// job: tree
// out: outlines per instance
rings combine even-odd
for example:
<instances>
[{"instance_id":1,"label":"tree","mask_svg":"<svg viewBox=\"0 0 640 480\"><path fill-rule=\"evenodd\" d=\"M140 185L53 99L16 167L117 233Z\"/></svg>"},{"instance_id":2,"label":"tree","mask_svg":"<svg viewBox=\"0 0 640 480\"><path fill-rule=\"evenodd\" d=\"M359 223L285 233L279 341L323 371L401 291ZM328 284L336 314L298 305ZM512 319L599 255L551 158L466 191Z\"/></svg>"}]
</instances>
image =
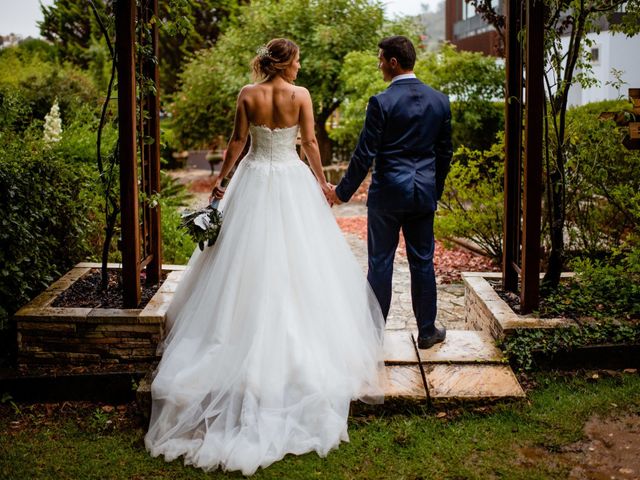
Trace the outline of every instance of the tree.
<instances>
[{"instance_id":1,"label":"tree","mask_svg":"<svg viewBox=\"0 0 640 480\"><path fill-rule=\"evenodd\" d=\"M161 87L164 93L170 93L175 90L177 77L183 66L197 50L213 45L228 21L233 18L243 0L172 0L160 2L160 63ZM43 19L39 24L41 35L58 46L61 58L86 68L97 59L100 63L106 61L107 52L97 23L93 15L87 15L90 0L56 0L52 6L42 6ZM113 0L91 0L102 18L112 20Z\"/></svg>"},{"instance_id":2,"label":"tree","mask_svg":"<svg viewBox=\"0 0 640 480\"><path fill-rule=\"evenodd\" d=\"M248 0L182 0L171 2L160 2L160 14L162 23L165 27L160 30L160 64L161 86L164 93L173 93L177 87L178 76L184 66L193 56L195 52L212 46L231 20L233 21L238 12L240 5L248 3ZM179 22L174 21L181 18Z\"/></svg>"},{"instance_id":3,"label":"tree","mask_svg":"<svg viewBox=\"0 0 640 480\"><path fill-rule=\"evenodd\" d=\"M547 290L557 287L565 260L565 228L567 208L566 192L567 164L567 152L570 137L567 125L567 114L569 91L576 82L586 87L597 84L598 80L593 77L591 69L588 32L600 32L602 19L606 19L612 30L631 36L640 32L640 0L545 0L545 78L546 96L544 122L545 142L544 156L546 175L546 219L548 223L550 250L546 273L543 280L543 286ZM500 37L504 38L505 17L494 9L492 0L465 0L476 6L478 12L499 31ZM563 44L562 37L567 37L567 42Z\"/></svg>"},{"instance_id":4,"label":"tree","mask_svg":"<svg viewBox=\"0 0 640 480\"><path fill-rule=\"evenodd\" d=\"M38 25L42 36L53 43L58 47L61 58L83 67L87 67L90 59L87 53L92 42L100 38L100 33L97 25L92 15L88 14L88 3L75 0L57 0L51 6L41 5L43 20ZM96 0L95 3L103 14L107 8L103 0Z\"/></svg>"},{"instance_id":5,"label":"tree","mask_svg":"<svg viewBox=\"0 0 640 480\"><path fill-rule=\"evenodd\" d=\"M249 65L258 47L275 37L288 37L300 45L302 66L297 83L308 88L313 98L316 117L317 135L323 162L331 162L332 149L326 126L327 121L344 99L345 93L340 77L344 57L351 51L366 49L375 52L383 20L383 10L379 0L282 0L278 2L259 0L241 8L237 21L222 34L215 46L198 54L180 76L181 85L175 96L175 127L177 135L184 145L191 146L209 143L214 133L226 135L230 133L237 94L242 86L251 81Z\"/></svg>"}]
</instances>

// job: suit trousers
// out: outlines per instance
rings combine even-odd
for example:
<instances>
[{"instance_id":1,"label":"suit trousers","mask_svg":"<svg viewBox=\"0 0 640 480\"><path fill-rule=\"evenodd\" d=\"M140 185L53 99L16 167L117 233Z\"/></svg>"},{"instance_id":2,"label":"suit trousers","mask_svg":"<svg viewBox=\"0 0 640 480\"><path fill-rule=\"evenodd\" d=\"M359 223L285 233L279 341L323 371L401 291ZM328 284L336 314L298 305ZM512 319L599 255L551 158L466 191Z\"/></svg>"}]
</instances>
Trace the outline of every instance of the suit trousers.
<instances>
[{"instance_id":1,"label":"suit trousers","mask_svg":"<svg viewBox=\"0 0 640 480\"><path fill-rule=\"evenodd\" d=\"M420 337L425 337L434 334L437 308L437 293L433 261L434 249L434 237L433 232L434 212L394 211L368 208L368 280L380 304L383 315L386 320L390 307L392 292L392 281L394 258L399 240L399 233L402 229L406 245L406 251L411 273L411 291L413 312L416 318Z\"/></svg>"}]
</instances>

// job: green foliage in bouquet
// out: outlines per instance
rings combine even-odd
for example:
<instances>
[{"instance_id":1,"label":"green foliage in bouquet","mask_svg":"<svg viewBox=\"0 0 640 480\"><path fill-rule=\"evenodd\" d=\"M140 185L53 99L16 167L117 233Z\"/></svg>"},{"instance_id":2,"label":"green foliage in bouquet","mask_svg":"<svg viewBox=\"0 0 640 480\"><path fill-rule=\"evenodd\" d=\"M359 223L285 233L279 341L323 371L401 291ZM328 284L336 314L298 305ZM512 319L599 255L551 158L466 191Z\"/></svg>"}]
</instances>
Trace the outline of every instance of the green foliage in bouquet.
<instances>
[{"instance_id":1,"label":"green foliage in bouquet","mask_svg":"<svg viewBox=\"0 0 640 480\"><path fill-rule=\"evenodd\" d=\"M219 234L222 223L222 214L216 209L209 206L202 209L192 212L183 213L181 227L187 230L191 237L198 245L200 249L204 251L205 241L209 247L214 244Z\"/></svg>"}]
</instances>

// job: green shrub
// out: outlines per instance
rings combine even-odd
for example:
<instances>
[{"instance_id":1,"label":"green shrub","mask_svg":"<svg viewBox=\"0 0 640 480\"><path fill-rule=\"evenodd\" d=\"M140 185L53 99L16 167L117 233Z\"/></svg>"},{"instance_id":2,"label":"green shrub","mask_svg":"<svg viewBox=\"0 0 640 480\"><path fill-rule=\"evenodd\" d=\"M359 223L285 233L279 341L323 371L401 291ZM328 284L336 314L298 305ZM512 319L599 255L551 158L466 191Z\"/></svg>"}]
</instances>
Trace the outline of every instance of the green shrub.
<instances>
[{"instance_id":1,"label":"green shrub","mask_svg":"<svg viewBox=\"0 0 640 480\"><path fill-rule=\"evenodd\" d=\"M0 138L0 328L5 327L8 316L77 262L87 258L92 253L87 240L95 220L92 216L96 207L94 172L82 165L70 164L53 149L46 148L39 137L13 136L3 132Z\"/></svg>"},{"instance_id":2,"label":"green shrub","mask_svg":"<svg viewBox=\"0 0 640 480\"><path fill-rule=\"evenodd\" d=\"M502 255L503 178L504 164L503 144L501 140L488 151L479 151L461 147L455 152L435 220L435 232L437 237L446 239L455 237L471 239L490 257L501 263Z\"/></svg>"},{"instance_id":3,"label":"green shrub","mask_svg":"<svg viewBox=\"0 0 640 480\"><path fill-rule=\"evenodd\" d=\"M95 112L99 105L99 93L90 76L77 68L69 65L62 65L55 62L47 61L47 57L43 58L37 49L32 52L21 50L17 47L10 47L3 50L0 59L0 102L10 101L9 105L0 107L2 115L0 129L5 130L9 128L20 132L29 126L32 120L43 120L57 98L63 122L67 123L75 119L78 112L86 111L88 106Z\"/></svg>"},{"instance_id":4,"label":"green shrub","mask_svg":"<svg viewBox=\"0 0 640 480\"><path fill-rule=\"evenodd\" d=\"M628 102L609 101L589 104L584 106L570 109L567 114L567 122L569 131L566 163L567 229L568 238L567 249L588 256L606 256L625 242L631 232L637 232L640 225L640 174L637 169L640 164L640 152L628 150L621 144L626 130L617 127L614 122L599 119L600 112L609 111L620 111L631 106Z\"/></svg>"},{"instance_id":5,"label":"green shrub","mask_svg":"<svg viewBox=\"0 0 640 480\"><path fill-rule=\"evenodd\" d=\"M605 260L601 260L584 257L573 260L570 265L576 273L576 279L561 284L556 291L544 300L541 306L542 313L545 317L562 315L576 317L585 316L599 318L640 318L640 247L637 246L613 256Z\"/></svg>"},{"instance_id":6,"label":"green shrub","mask_svg":"<svg viewBox=\"0 0 640 480\"><path fill-rule=\"evenodd\" d=\"M162 220L163 263L172 264L186 264L194 250L196 245L186 231L180 228L181 217L178 208L164 198L160 200Z\"/></svg>"}]
</instances>

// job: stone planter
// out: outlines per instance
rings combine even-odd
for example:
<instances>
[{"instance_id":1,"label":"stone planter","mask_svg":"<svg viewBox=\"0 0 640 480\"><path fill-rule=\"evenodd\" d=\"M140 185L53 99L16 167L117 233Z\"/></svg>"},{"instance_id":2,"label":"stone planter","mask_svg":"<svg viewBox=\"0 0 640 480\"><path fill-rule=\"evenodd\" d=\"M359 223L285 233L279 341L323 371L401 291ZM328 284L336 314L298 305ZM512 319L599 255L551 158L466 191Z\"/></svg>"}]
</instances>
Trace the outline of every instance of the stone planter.
<instances>
[{"instance_id":1,"label":"stone planter","mask_svg":"<svg viewBox=\"0 0 640 480\"><path fill-rule=\"evenodd\" d=\"M497 341L508 343L518 339L519 335L525 335L533 330L573 329L557 337L556 332L548 331L547 339L558 338L562 339L555 347L547 344L550 348L546 349L540 344L531 346L530 357L536 365L542 367L565 368L617 368L640 367L640 344L636 341L615 341L604 338L594 343L579 341L568 347L567 338L579 338L580 332L602 324L592 318L580 318L576 320L561 318L539 318L533 314L519 315L500 297L488 280L500 280L501 273L474 272L462 274L465 286L465 321L467 328L487 332ZM571 278L573 273L563 273L562 278Z\"/></svg>"},{"instance_id":2,"label":"stone planter","mask_svg":"<svg viewBox=\"0 0 640 480\"><path fill-rule=\"evenodd\" d=\"M16 323L18 363L24 366L43 364L68 365L125 364L156 361L156 347L163 336L166 313L185 266L166 265L162 268L169 275L145 307L141 309L67 308L50 306L57 297L92 269L101 267L99 263L79 263L66 274L17 312L13 317ZM109 268L120 268L119 264L108 264Z\"/></svg>"},{"instance_id":3,"label":"stone planter","mask_svg":"<svg viewBox=\"0 0 640 480\"><path fill-rule=\"evenodd\" d=\"M508 304L498 294L488 280L501 280L501 272L463 272L462 276L465 287L465 323L468 329L485 331L495 339L500 340L520 329L551 328L563 328L577 326L575 321L567 319L541 319L531 314L527 315L520 315L514 312ZM573 273L563 273L561 278L570 278Z\"/></svg>"}]
</instances>

